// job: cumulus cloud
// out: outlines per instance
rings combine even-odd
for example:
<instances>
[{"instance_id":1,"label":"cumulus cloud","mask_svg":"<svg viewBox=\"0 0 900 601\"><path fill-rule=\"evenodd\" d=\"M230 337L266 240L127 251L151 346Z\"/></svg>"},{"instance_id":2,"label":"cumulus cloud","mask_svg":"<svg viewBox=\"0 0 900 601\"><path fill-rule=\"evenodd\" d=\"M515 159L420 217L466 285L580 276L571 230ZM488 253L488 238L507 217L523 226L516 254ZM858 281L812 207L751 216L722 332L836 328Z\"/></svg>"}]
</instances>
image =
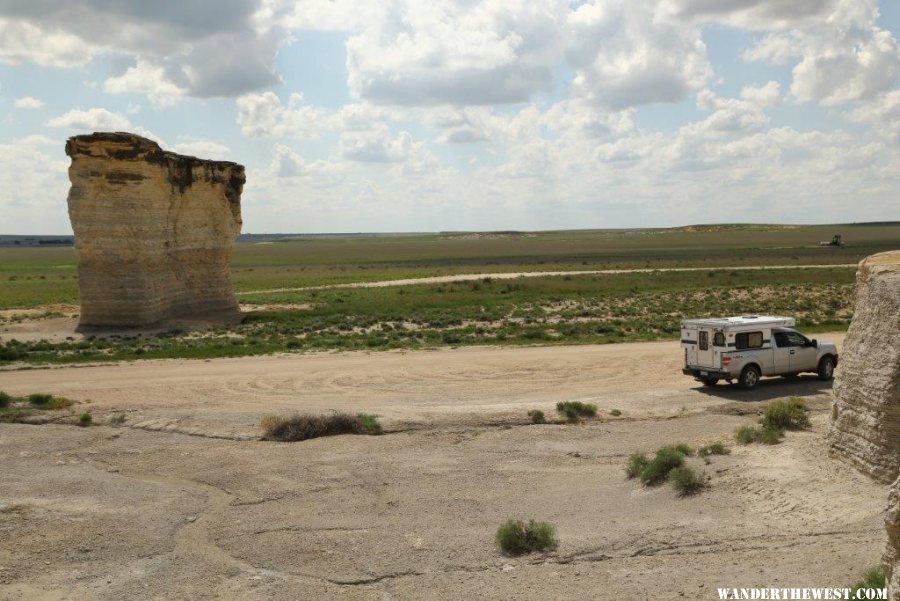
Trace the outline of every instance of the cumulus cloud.
<instances>
[{"instance_id":1,"label":"cumulus cloud","mask_svg":"<svg viewBox=\"0 0 900 601\"><path fill-rule=\"evenodd\" d=\"M778 105L781 101L780 84L775 81L768 81L765 85L758 87L750 86L746 86L742 89L740 94L743 99L760 106L767 107Z\"/></svg>"},{"instance_id":2,"label":"cumulus cloud","mask_svg":"<svg viewBox=\"0 0 900 601\"><path fill-rule=\"evenodd\" d=\"M376 19L347 40L348 86L357 97L376 103L402 105L433 105L446 104L475 105L527 101L536 93L548 89L553 80L552 68L559 55L562 29L568 4L563 0L492 0L476 3L459 0L440 0L424 3L413 0L397 0L386 4Z\"/></svg>"},{"instance_id":3,"label":"cumulus cloud","mask_svg":"<svg viewBox=\"0 0 900 601\"><path fill-rule=\"evenodd\" d=\"M262 28L257 15L261 0L182 0L176 3L112 2L105 0L70 1L66 0L40 0L32 2L7 0L2 3L3 16L0 20L0 60L13 63L29 62L54 66L72 66L86 63L99 52L108 51L133 57L137 63L124 74L110 78L106 85L108 93L134 91L147 94L159 102L170 102L183 94L199 97L234 96L279 82L273 63L277 50L288 38L288 32L273 22Z\"/></svg>"},{"instance_id":4,"label":"cumulus cloud","mask_svg":"<svg viewBox=\"0 0 900 601\"><path fill-rule=\"evenodd\" d=\"M572 87L574 95L594 102L611 110L618 110L642 104L679 101L703 87L713 72L706 55L706 49L697 27L656 19L654 1L640 0L624 3L613 0L591 0L580 6L569 15L571 34L566 56L577 72Z\"/></svg>"},{"instance_id":5,"label":"cumulus cloud","mask_svg":"<svg viewBox=\"0 0 900 601\"><path fill-rule=\"evenodd\" d=\"M411 135L404 131L399 133L396 137L392 136L387 126L383 124L379 124L370 131L349 131L342 134L340 140L341 156L346 160L371 163L387 163L404 161L411 156L414 146Z\"/></svg>"},{"instance_id":6,"label":"cumulus cloud","mask_svg":"<svg viewBox=\"0 0 900 601\"><path fill-rule=\"evenodd\" d=\"M231 150L227 146L208 140L196 139L175 143L170 149L176 153L213 160L226 160L230 158L231 154Z\"/></svg>"},{"instance_id":7,"label":"cumulus cloud","mask_svg":"<svg viewBox=\"0 0 900 601\"><path fill-rule=\"evenodd\" d=\"M14 103L15 107L25 109L39 109L44 106L44 102L39 99L30 96L27 96L16 99Z\"/></svg>"},{"instance_id":8,"label":"cumulus cloud","mask_svg":"<svg viewBox=\"0 0 900 601\"><path fill-rule=\"evenodd\" d=\"M252 137L282 137L317 138L321 131L335 125L335 116L323 110L307 104L301 93L294 93L289 96L287 105L283 105L277 95L271 91L257 94L248 94L237 99L238 116L237 120L243 134Z\"/></svg>"},{"instance_id":9,"label":"cumulus cloud","mask_svg":"<svg viewBox=\"0 0 900 601\"><path fill-rule=\"evenodd\" d=\"M50 120L47 125L50 127L75 129L89 131L125 131L131 128L131 123L126 117L102 108L91 108L86 110L78 109L73 109L60 116Z\"/></svg>"}]
</instances>

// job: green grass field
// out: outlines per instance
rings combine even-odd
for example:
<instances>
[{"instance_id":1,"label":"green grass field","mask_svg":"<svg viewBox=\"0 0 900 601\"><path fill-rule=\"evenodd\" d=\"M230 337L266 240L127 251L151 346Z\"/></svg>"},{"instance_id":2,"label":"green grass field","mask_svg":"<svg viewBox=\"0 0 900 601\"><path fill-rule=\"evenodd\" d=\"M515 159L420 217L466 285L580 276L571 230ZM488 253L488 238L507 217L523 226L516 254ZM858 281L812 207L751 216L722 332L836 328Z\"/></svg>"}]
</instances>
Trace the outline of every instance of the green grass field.
<instances>
[{"instance_id":1,"label":"green grass field","mask_svg":"<svg viewBox=\"0 0 900 601\"><path fill-rule=\"evenodd\" d=\"M791 314L809 331L846 328L853 313L853 267L740 271L721 266L852 264L872 253L900 247L900 224L787 227L742 226L665 230L551 232L532 234L459 234L402 236L314 237L263 244L238 244L233 259L233 277L237 291L262 291L241 295L240 302L268 307L251 313L242 325L226 330L53 343L0 340L0 361L67 362L147 358L236 356L297 350L418 348L473 344L578 344L677 338L680 318L753 312ZM40 307L57 303L78 303L73 249L61 248L0 249L0 309ZM397 287L278 292L273 289L466 273L636 268L703 267L702 271L556 276L498 280L487 275L479 281ZM816 243L840 231L848 245L842 248L821 248Z\"/></svg>"}]
</instances>

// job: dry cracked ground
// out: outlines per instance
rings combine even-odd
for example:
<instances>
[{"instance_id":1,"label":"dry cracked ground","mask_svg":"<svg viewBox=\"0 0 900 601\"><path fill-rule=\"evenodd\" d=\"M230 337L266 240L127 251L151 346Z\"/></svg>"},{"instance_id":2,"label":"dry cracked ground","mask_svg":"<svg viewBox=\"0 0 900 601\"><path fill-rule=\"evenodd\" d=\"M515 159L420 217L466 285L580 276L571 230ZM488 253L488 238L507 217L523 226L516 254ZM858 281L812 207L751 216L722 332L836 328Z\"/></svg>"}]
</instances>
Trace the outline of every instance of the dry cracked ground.
<instances>
[{"instance_id":1,"label":"dry cracked ground","mask_svg":"<svg viewBox=\"0 0 900 601\"><path fill-rule=\"evenodd\" d=\"M808 376L788 381L772 378L750 394L723 386L708 391L680 374L678 343L648 343L627 345L299 355L208 361L160 361L118 365L0 372L0 388L16 395L39 391L86 400L97 424L118 411L129 415L124 425L0 425L0 599L701 599L715 599L717 586L845 586L878 561L883 544L884 490L828 456L823 442L831 386ZM736 427L752 423L766 401L792 395L804 396L812 409L812 430L789 434L780 446L734 446L731 454L693 463L711 477L703 494L679 499L668 485L648 489L624 477L623 466L629 454L681 442L695 446L729 438ZM340 436L296 443L260 442L256 425L263 414L336 410L375 412L388 430L384 436ZM556 524L560 544L553 552L510 559L499 553L492 540L496 527L508 517L531 517ZM525 411L537 408L550 414L559 399L597 403L602 417L580 425L526 424Z\"/></svg>"}]
</instances>

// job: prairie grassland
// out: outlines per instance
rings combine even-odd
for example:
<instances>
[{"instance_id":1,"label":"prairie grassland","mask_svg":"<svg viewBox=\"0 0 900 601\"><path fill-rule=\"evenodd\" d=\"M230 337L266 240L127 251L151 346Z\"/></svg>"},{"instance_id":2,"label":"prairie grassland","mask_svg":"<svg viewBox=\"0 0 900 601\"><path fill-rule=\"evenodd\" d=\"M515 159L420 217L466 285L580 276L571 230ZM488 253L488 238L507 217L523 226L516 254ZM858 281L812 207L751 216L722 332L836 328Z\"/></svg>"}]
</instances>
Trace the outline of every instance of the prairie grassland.
<instances>
[{"instance_id":1,"label":"prairie grassland","mask_svg":"<svg viewBox=\"0 0 900 601\"><path fill-rule=\"evenodd\" d=\"M298 236L284 241L236 244L232 262L233 281L237 292L470 273L560 271L617 268L712 267L739 265L853 264L871 253L900 247L900 223L808 226L726 225L663 229L574 231L523 233L512 232L404 235ZM0 248L0 309L37 307L59 303L77 304L78 298L76 262L73 248L5 248ZM820 248L817 242L829 239L835 233L842 233L847 244L845 248Z\"/></svg>"}]
</instances>

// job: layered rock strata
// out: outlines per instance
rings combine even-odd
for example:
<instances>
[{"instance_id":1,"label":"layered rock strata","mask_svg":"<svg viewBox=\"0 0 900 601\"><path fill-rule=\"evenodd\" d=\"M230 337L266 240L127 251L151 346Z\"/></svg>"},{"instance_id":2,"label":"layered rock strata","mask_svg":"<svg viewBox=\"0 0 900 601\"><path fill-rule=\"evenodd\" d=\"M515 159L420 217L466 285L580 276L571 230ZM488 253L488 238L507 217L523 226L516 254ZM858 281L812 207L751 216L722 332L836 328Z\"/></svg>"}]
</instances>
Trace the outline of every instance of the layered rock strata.
<instances>
[{"instance_id":1,"label":"layered rock strata","mask_svg":"<svg viewBox=\"0 0 900 601\"><path fill-rule=\"evenodd\" d=\"M831 422L828 437L831 453L879 481L891 484L900 472L900 250L871 255L860 263L857 272L857 297L854 315L841 352L835 378Z\"/></svg>"},{"instance_id":2,"label":"layered rock strata","mask_svg":"<svg viewBox=\"0 0 900 601\"><path fill-rule=\"evenodd\" d=\"M212 323L233 323L240 320L240 311L231 287L229 262L234 242L241 229L240 197L245 180L244 167L232 162L203 160L162 150L156 142L130 133L97 133L69 138L65 151L72 161L69 170L71 185L68 197L69 216L75 235L81 306L80 327L140 327L197 320Z\"/></svg>"}]
</instances>

